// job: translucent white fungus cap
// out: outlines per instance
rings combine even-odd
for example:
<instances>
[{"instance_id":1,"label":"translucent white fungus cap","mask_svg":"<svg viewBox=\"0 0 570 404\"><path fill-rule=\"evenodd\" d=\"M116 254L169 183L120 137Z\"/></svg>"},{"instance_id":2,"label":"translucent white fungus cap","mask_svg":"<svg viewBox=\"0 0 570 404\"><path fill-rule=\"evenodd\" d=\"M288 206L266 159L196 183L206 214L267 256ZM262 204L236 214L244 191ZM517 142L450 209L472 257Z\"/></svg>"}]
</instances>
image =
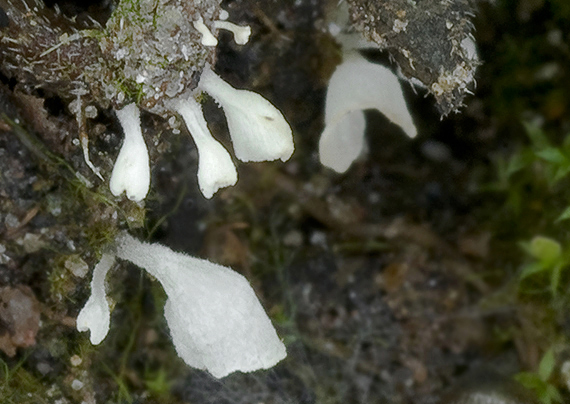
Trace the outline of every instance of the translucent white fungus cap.
<instances>
[{"instance_id":1,"label":"translucent white fungus cap","mask_svg":"<svg viewBox=\"0 0 570 404\"><path fill-rule=\"evenodd\" d=\"M234 164L227 150L217 141L212 136L205 121L200 104L193 99L184 99L180 98L173 103L173 107L181 115L185 122L187 127L195 142L198 152L199 157L198 178L199 186L204 196L209 199L221 188L234 185L237 181L237 172Z\"/></svg>"},{"instance_id":2,"label":"translucent white fungus cap","mask_svg":"<svg viewBox=\"0 0 570 404\"><path fill-rule=\"evenodd\" d=\"M415 137L417 132L411 116L407 107L397 76L387 68L370 62L355 52L347 52L343 62L337 67L330 80L326 96L325 119L325 127L319 145L320 160L323 164L340 172L346 171L350 165L358 156L362 150L364 132L363 115L354 112L369 109L375 109L383 114L390 120L401 127L409 137Z\"/></svg>"},{"instance_id":3,"label":"translucent white fungus cap","mask_svg":"<svg viewBox=\"0 0 570 404\"><path fill-rule=\"evenodd\" d=\"M252 161L256 162L280 159L284 161L288 160L294 151L294 146L291 128L279 110L259 94L245 90L237 90L214 73L208 65L202 72L199 88L211 95L224 110L227 119L229 130L236 156L240 160L246 162Z\"/></svg>"},{"instance_id":4,"label":"translucent white fungus cap","mask_svg":"<svg viewBox=\"0 0 570 404\"><path fill-rule=\"evenodd\" d=\"M136 201L140 201L145 198L149 190L150 182L150 171L148 151L143 138L141 129L139 108L133 103L116 112L124 132L124 140L113 169L110 181L110 190L116 197L126 191L127 197L132 200Z\"/></svg>"}]
</instances>

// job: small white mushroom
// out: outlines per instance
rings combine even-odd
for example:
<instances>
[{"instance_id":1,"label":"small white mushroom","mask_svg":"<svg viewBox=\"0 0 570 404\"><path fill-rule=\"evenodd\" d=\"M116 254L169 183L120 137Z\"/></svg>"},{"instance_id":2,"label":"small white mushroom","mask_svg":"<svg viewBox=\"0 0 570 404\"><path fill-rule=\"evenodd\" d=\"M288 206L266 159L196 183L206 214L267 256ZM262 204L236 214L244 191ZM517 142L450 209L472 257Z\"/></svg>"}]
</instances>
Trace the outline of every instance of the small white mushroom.
<instances>
[{"instance_id":1,"label":"small white mushroom","mask_svg":"<svg viewBox=\"0 0 570 404\"><path fill-rule=\"evenodd\" d=\"M134 201L140 201L145 198L149 190L150 182L150 168L148 151L143 138L141 129L139 108L133 103L116 112L124 132L125 138L113 169L110 181L110 190L116 197L126 191L127 197Z\"/></svg>"},{"instance_id":2,"label":"small white mushroom","mask_svg":"<svg viewBox=\"0 0 570 404\"><path fill-rule=\"evenodd\" d=\"M474 61L478 61L479 57L476 43L473 37L471 36L467 36L461 41L460 45L467 59Z\"/></svg>"},{"instance_id":3,"label":"small white mushroom","mask_svg":"<svg viewBox=\"0 0 570 404\"><path fill-rule=\"evenodd\" d=\"M239 26L230 22L226 21L214 21L214 27L218 29L223 29L232 32L234 37L234 41L239 45L245 45L249 40L251 33L251 28L248 26Z\"/></svg>"},{"instance_id":4,"label":"small white mushroom","mask_svg":"<svg viewBox=\"0 0 570 404\"><path fill-rule=\"evenodd\" d=\"M196 30L202 35L201 41L202 45L207 46L217 46L218 42L216 37L212 34L208 27L204 23L202 17L200 17L199 20L193 21L193 25Z\"/></svg>"},{"instance_id":5,"label":"small white mushroom","mask_svg":"<svg viewBox=\"0 0 570 404\"><path fill-rule=\"evenodd\" d=\"M78 331L90 331L90 340L92 344L97 345L105 338L109 330L110 322L110 313L109 306L106 299L106 290L105 279L108 272L115 262L115 256L110 254L103 254L99 262L94 269L91 284L91 295L83 308L80 312L77 319L76 323Z\"/></svg>"},{"instance_id":6,"label":"small white mushroom","mask_svg":"<svg viewBox=\"0 0 570 404\"><path fill-rule=\"evenodd\" d=\"M209 199L221 188L234 185L237 181L237 171L227 150L217 141L212 136L208 128L202 112L201 106L193 99L178 99L173 104L174 109L182 116L191 135L195 141L199 156L198 179L199 186L204 196Z\"/></svg>"},{"instance_id":7,"label":"small white mushroom","mask_svg":"<svg viewBox=\"0 0 570 404\"><path fill-rule=\"evenodd\" d=\"M163 245L143 243L125 233L117 239L116 252L118 258L125 259L146 270L161 283L168 297L165 307L165 315L177 353L189 366L209 371L214 377L220 378L236 371L248 372L271 367L286 357L286 350L248 281L241 275L223 266L175 252ZM115 257L104 256L101 263L97 265L92 284L92 296L80 313L77 323L79 331L90 330L92 343L99 343L107 335L109 314L105 299L104 276Z\"/></svg>"},{"instance_id":8,"label":"small white mushroom","mask_svg":"<svg viewBox=\"0 0 570 404\"><path fill-rule=\"evenodd\" d=\"M326 96L325 119L325 127L319 143L319 151L321 162L325 165L339 172L345 172L363 149L365 129L364 118L362 111L368 109L375 109L382 113L390 120L400 126L409 137L415 137L417 132L411 116L407 107L397 76L387 68L370 62L355 52L347 52L344 61L338 66L330 80Z\"/></svg>"},{"instance_id":9,"label":"small white mushroom","mask_svg":"<svg viewBox=\"0 0 570 404\"><path fill-rule=\"evenodd\" d=\"M294 150L293 138L291 128L279 110L259 94L249 91L236 89L215 74L207 65L202 74L198 87L212 96L224 110L227 120L230 134L234 148L236 157L242 161L269 161L279 159L285 161L289 159Z\"/></svg>"}]
</instances>

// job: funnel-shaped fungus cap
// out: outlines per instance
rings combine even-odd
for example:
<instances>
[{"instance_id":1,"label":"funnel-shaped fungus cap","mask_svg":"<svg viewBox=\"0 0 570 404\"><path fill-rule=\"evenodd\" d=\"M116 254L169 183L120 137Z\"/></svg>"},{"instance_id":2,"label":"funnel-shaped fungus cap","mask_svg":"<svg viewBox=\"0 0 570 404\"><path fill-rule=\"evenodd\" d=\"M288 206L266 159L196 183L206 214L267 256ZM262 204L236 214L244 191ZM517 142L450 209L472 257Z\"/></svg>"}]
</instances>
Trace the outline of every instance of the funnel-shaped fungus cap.
<instances>
[{"instance_id":1,"label":"funnel-shaped fungus cap","mask_svg":"<svg viewBox=\"0 0 570 404\"><path fill-rule=\"evenodd\" d=\"M180 357L190 366L207 370L216 377L223 377L237 370L247 372L272 367L286 356L285 347L278 337L274 328L249 283L243 276L228 268L206 261L175 252L162 245L142 243L127 234L119 240L117 253L120 258L128 260L145 269L162 283L168 297L165 307L165 314L175 347Z\"/></svg>"},{"instance_id":2,"label":"funnel-shaped fungus cap","mask_svg":"<svg viewBox=\"0 0 570 404\"><path fill-rule=\"evenodd\" d=\"M143 243L124 233L117 239L116 252L117 257L127 260L146 270L161 283L168 297L165 307L165 315L177 353L190 366L208 371L218 379L236 371L248 372L271 367L286 357L286 350L248 281L241 275L223 266L175 252L163 245ZM104 256L95 269L92 285L92 295L78 317L77 324L79 331L90 330L92 343L98 343L106 336L109 326L109 309L105 299L104 276L112 264L113 257Z\"/></svg>"},{"instance_id":3,"label":"funnel-shaped fungus cap","mask_svg":"<svg viewBox=\"0 0 570 404\"><path fill-rule=\"evenodd\" d=\"M362 150L365 127L361 110L375 109L383 114L390 120L401 127L408 136L415 137L417 132L404 98L400 84L396 75L387 68L370 62L355 52L347 52L344 61L337 67L330 80L326 96L325 119L325 127L319 143L319 151L321 162L325 165L339 172L344 172L358 156Z\"/></svg>"},{"instance_id":4,"label":"funnel-shaped fungus cap","mask_svg":"<svg viewBox=\"0 0 570 404\"><path fill-rule=\"evenodd\" d=\"M189 131L195 142L199 154L198 179L199 187L205 197L209 199L221 188L234 185L237 181L237 171L227 150L217 141L212 136L208 128L202 112L201 106L195 100L191 98L187 100L180 98L173 103L174 108L183 118Z\"/></svg>"},{"instance_id":5,"label":"funnel-shaped fungus cap","mask_svg":"<svg viewBox=\"0 0 570 404\"><path fill-rule=\"evenodd\" d=\"M138 107L133 103L116 112L118 118L124 131L124 141L112 171L110 182L110 190L116 197L126 191L127 197L134 201L140 201L145 198L149 190L150 180L150 168L148 151L142 135L140 120L140 115Z\"/></svg>"},{"instance_id":6,"label":"funnel-shaped fungus cap","mask_svg":"<svg viewBox=\"0 0 570 404\"><path fill-rule=\"evenodd\" d=\"M279 110L273 106L270 102L257 93L245 90L237 90L214 73L208 65L203 70L199 84L199 88L211 95L224 110L236 156L240 160L246 162L252 161L256 162L280 159L284 161L288 160L294 151L294 146L291 128Z\"/></svg>"}]
</instances>

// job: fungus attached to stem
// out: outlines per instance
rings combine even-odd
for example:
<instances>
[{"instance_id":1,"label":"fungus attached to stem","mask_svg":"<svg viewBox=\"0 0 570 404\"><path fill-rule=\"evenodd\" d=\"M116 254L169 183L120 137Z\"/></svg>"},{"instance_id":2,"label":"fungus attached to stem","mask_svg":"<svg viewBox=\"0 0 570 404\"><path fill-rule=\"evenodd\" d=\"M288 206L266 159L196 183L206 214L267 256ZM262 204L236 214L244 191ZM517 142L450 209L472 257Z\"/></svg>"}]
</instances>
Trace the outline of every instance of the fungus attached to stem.
<instances>
[{"instance_id":1,"label":"fungus attached to stem","mask_svg":"<svg viewBox=\"0 0 570 404\"><path fill-rule=\"evenodd\" d=\"M106 298L106 289L105 280L108 272L115 262L115 256L111 254L103 254L100 260L93 270L91 285L91 295L79 315L76 322L78 331L90 331L90 340L92 344L96 345L102 342L109 330L110 324L110 310Z\"/></svg>"},{"instance_id":2,"label":"fungus attached to stem","mask_svg":"<svg viewBox=\"0 0 570 404\"><path fill-rule=\"evenodd\" d=\"M217 39L212 33L209 29L204 23L202 18L200 16L200 19L193 22L194 28L202 35L201 41L202 45L215 47L218 43Z\"/></svg>"}]
</instances>

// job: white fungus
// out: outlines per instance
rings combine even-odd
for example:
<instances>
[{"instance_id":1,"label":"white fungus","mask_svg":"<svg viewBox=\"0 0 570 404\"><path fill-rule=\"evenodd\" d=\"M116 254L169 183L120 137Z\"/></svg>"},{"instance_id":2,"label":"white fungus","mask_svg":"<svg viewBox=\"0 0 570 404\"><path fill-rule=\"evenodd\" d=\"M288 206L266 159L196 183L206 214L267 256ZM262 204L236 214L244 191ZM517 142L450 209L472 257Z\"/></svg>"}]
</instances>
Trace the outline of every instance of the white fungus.
<instances>
[{"instance_id":1,"label":"white fungus","mask_svg":"<svg viewBox=\"0 0 570 404\"><path fill-rule=\"evenodd\" d=\"M382 113L390 120L401 127L409 137L415 137L417 132L404 98L400 84L396 75L387 68L370 62L355 52L351 51L345 53L343 62L337 67L330 80L326 96L325 119L325 127L319 143L319 153L322 164L333 169L338 172L345 172L362 151L364 146L365 122L362 110L375 109Z\"/></svg>"},{"instance_id":2,"label":"white fungus","mask_svg":"<svg viewBox=\"0 0 570 404\"><path fill-rule=\"evenodd\" d=\"M218 29L223 29L232 32L234 37L234 41L239 45L245 45L249 40L251 33L251 28L248 26L239 26L230 22L226 21L214 21L214 27Z\"/></svg>"},{"instance_id":3,"label":"white fungus","mask_svg":"<svg viewBox=\"0 0 570 404\"><path fill-rule=\"evenodd\" d=\"M461 41L460 45L464 53L469 60L478 61L479 57L476 43L473 37L471 36L467 36Z\"/></svg>"},{"instance_id":4,"label":"white fungus","mask_svg":"<svg viewBox=\"0 0 570 404\"><path fill-rule=\"evenodd\" d=\"M237 171L227 150L217 141L212 136L208 128L202 112L201 106L192 98L187 100L181 98L173 104L174 108L183 118L196 144L199 156L198 177L198 181L200 189L205 197L209 199L221 188L234 185L237 181Z\"/></svg>"},{"instance_id":5,"label":"white fungus","mask_svg":"<svg viewBox=\"0 0 570 404\"><path fill-rule=\"evenodd\" d=\"M143 243L125 234L118 238L116 248L117 257L127 260L146 270L161 283L168 297L165 307L165 315L177 353L189 366L209 371L214 377L220 378L236 371L248 372L271 367L286 357L286 350L249 283L243 276L226 267L178 253L158 244ZM80 313L77 323L79 331L90 330L92 343L100 343L108 331L108 324L99 318L109 319L108 306L105 300L104 275L111 265L99 263L96 268L92 285L92 296Z\"/></svg>"},{"instance_id":6,"label":"white fungus","mask_svg":"<svg viewBox=\"0 0 570 404\"><path fill-rule=\"evenodd\" d=\"M149 190L150 182L150 171L148 151L142 135L139 110L136 104L132 103L117 111L117 116L123 129L125 137L124 141L112 171L110 182L110 190L116 197L126 191L127 197L134 201L140 201L145 198Z\"/></svg>"},{"instance_id":7,"label":"white fungus","mask_svg":"<svg viewBox=\"0 0 570 404\"><path fill-rule=\"evenodd\" d=\"M336 122L327 123L319 141L319 152L320 160L323 165L341 173L345 172L364 150L364 136L366 125L366 120L363 111L359 110L355 110L342 115L339 118Z\"/></svg>"},{"instance_id":8,"label":"white fungus","mask_svg":"<svg viewBox=\"0 0 570 404\"><path fill-rule=\"evenodd\" d=\"M76 323L78 331L90 331L90 340L92 344L97 345L105 338L109 330L110 322L110 313L109 306L106 299L106 289L105 280L107 273L111 268L115 261L115 256L110 254L104 254L94 269L91 284L91 295L83 308L79 314Z\"/></svg>"},{"instance_id":9,"label":"white fungus","mask_svg":"<svg viewBox=\"0 0 570 404\"><path fill-rule=\"evenodd\" d=\"M217 46L218 42L216 37L212 34L208 27L204 23L201 16L200 19L193 22L194 27L202 36L201 41L202 45L207 46Z\"/></svg>"},{"instance_id":10,"label":"white fungus","mask_svg":"<svg viewBox=\"0 0 570 404\"><path fill-rule=\"evenodd\" d=\"M215 74L207 65L203 71L198 87L212 96L224 110L226 117L236 157L240 160L246 162L272 161L278 159L285 161L289 159L294 150L293 138L291 128L279 110L273 106L270 102L257 93L245 90L236 89Z\"/></svg>"},{"instance_id":11,"label":"white fungus","mask_svg":"<svg viewBox=\"0 0 570 404\"><path fill-rule=\"evenodd\" d=\"M208 92L225 111L236 158L245 162L254 161L288 160L294 151L294 146L291 128L279 110L259 94L249 91L235 89L215 74L208 64L202 71L197 89L185 92L184 86L180 80L173 80L163 89L154 83L149 84L149 72L153 67L147 66L133 77L136 83L145 85L145 95L150 99L160 100L162 96L168 98L166 110L170 108L182 116L197 146L199 157L198 180L201 191L206 198L210 198L221 188L233 185L237 182L237 171L229 154L223 146L212 137L209 131L200 106L195 100L202 92ZM149 157L142 135L139 112L135 104L131 104L116 113L125 131L125 140L114 167L110 182L111 193L118 195L125 191L129 199L140 202L147 195L150 183ZM200 43L205 46L216 46L218 42L216 36L220 29L230 31L233 35L236 43L242 45L247 43L251 34L251 28L247 26L240 26L227 21L228 13L222 9L218 20L205 23L204 18L200 16L191 23L201 36ZM190 59L188 46L181 44L181 53L186 61ZM194 65L186 74L194 75L198 68ZM119 103L125 99L124 92L116 96ZM153 107L150 100L143 104L148 107ZM180 71L178 76L182 79L186 72ZM179 133L178 127L173 127L173 133ZM119 26L122 30L122 19Z\"/></svg>"}]
</instances>

